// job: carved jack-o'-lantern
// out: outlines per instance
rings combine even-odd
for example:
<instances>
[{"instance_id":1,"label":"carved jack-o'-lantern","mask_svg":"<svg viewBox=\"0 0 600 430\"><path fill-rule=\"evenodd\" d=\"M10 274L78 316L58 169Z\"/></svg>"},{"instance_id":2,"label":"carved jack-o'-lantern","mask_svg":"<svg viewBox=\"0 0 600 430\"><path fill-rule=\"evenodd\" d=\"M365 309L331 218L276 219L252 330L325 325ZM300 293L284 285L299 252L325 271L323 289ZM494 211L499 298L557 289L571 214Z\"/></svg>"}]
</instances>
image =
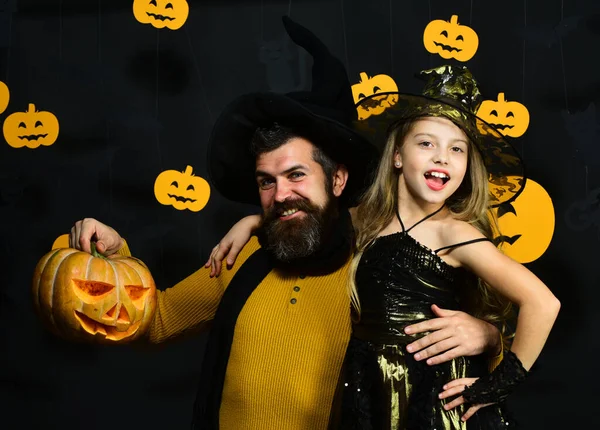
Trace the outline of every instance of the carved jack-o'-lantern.
<instances>
[{"instance_id":1,"label":"carved jack-o'-lantern","mask_svg":"<svg viewBox=\"0 0 600 430\"><path fill-rule=\"evenodd\" d=\"M8 88L7 85L0 81L0 114L4 112L8 105L10 96L10 93Z\"/></svg>"},{"instance_id":2,"label":"carved jack-o'-lantern","mask_svg":"<svg viewBox=\"0 0 600 430\"><path fill-rule=\"evenodd\" d=\"M355 104L365 98L381 92L391 92L398 91L398 87L393 78L387 75L381 74L369 78L365 72L360 72L360 82L351 86ZM378 115L384 112L386 108L395 104L398 100L397 96L387 96L379 100L375 97L370 99L368 104L363 104L357 107L359 121L365 119L372 115Z\"/></svg>"},{"instance_id":3,"label":"carved jack-o'-lantern","mask_svg":"<svg viewBox=\"0 0 600 430\"><path fill-rule=\"evenodd\" d=\"M55 115L50 112L42 111L36 111L34 104L29 104L27 112L16 112L7 117L3 126L3 133L7 143L14 148L28 147L26 148L37 148L41 145L46 146L52 145L57 139L59 132L59 122Z\"/></svg>"},{"instance_id":4,"label":"carved jack-o'-lantern","mask_svg":"<svg viewBox=\"0 0 600 430\"><path fill-rule=\"evenodd\" d=\"M494 126L503 134L512 137L519 137L523 135L527 129L530 121L530 115L527 108L521 103L513 101L506 101L503 93L499 93L497 101L493 100L486 100L482 102L478 110L477 114L480 118Z\"/></svg>"},{"instance_id":5,"label":"carved jack-o'-lantern","mask_svg":"<svg viewBox=\"0 0 600 430\"><path fill-rule=\"evenodd\" d=\"M512 203L503 203L497 208L493 209L497 218L500 235L496 231L494 241L504 253L520 263L529 263L539 258L547 249L553 236L555 224L555 213L551 198L543 187L531 179L527 179L526 185L520 195Z\"/></svg>"},{"instance_id":6,"label":"carved jack-o'-lantern","mask_svg":"<svg viewBox=\"0 0 600 430\"><path fill-rule=\"evenodd\" d=\"M115 254L107 258L101 256L93 250L92 254L69 248L49 251L38 263L34 272L32 287L33 300L36 310L49 329L58 335L67 339L103 343L126 343L143 335L151 323L156 307L156 288L151 274L142 262L132 257L126 257Z\"/></svg>"},{"instance_id":7,"label":"carved jack-o'-lantern","mask_svg":"<svg viewBox=\"0 0 600 430\"><path fill-rule=\"evenodd\" d=\"M185 171L181 172L174 170L168 170L163 172L156 178L154 186L154 192L157 200L164 205L172 205L175 209L180 210L190 209L190 211L197 212L204 208L208 201L210 196L210 187L207 181L201 177L192 175L192 166L187 166Z\"/></svg>"},{"instance_id":8,"label":"carved jack-o'-lantern","mask_svg":"<svg viewBox=\"0 0 600 430\"><path fill-rule=\"evenodd\" d=\"M424 45L428 52L439 55L445 59L449 59L453 58L461 62L465 62L471 59L477 51L479 42L477 33L470 27L458 24L458 15L453 15L449 21L439 20L432 20L426 27L423 36Z\"/></svg>"},{"instance_id":9,"label":"carved jack-o'-lantern","mask_svg":"<svg viewBox=\"0 0 600 430\"><path fill-rule=\"evenodd\" d=\"M189 12L189 6L186 0L134 0L133 7L133 12L136 19L141 23L146 24L150 24L156 28L162 28L166 27L173 30L179 29L186 22Z\"/></svg>"}]
</instances>

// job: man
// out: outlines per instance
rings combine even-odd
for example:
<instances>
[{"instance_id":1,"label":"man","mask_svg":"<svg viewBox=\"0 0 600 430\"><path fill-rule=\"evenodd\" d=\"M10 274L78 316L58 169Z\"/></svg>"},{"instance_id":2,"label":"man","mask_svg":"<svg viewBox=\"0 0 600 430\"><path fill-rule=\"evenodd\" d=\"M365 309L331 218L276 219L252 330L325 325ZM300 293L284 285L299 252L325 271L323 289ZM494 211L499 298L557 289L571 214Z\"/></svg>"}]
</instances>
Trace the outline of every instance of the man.
<instances>
[{"instance_id":1,"label":"man","mask_svg":"<svg viewBox=\"0 0 600 430\"><path fill-rule=\"evenodd\" d=\"M263 211L261 232L240 253L234 266L217 277L210 277L207 269L199 270L173 287L159 293L156 316L148 334L150 342L161 342L186 331L211 326L194 414L194 428L199 429L326 429L331 406L351 327L347 274L353 243L351 219L346 207L354 202L366 182L378 155L373 146L350 127L356 113L344 67L313 34L289 19L283 20L290 37L313 55L313 91L284 95L259 93L242 96L227 106L215 124L209 144L210 177L214 187L226 197L239 202L259 204ZM460 312L448 311L446 317L423 323L416 331L435 330L414 346L425 356L443 351L442 359L449 359L458 354L476 354L498 348L499 335L494 327ZM70 246L89 251L91 240L95 240L99 251L105 253L129 253L124 242L115 230L93 219L85 219L76 223L70 234ZM463 337L462 326L469 334Z\"/></svg>"}]
</instances>

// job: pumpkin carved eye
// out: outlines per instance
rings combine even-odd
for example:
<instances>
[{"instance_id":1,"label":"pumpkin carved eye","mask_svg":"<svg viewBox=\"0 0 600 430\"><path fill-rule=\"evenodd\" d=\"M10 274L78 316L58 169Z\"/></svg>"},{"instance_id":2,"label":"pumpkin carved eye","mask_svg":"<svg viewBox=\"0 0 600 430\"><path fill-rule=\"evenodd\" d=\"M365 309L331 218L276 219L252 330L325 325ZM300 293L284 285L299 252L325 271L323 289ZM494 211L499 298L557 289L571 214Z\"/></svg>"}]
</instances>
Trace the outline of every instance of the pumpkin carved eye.
<instances>
[{"instance_id":1,"label":"pumpkin carved eye","mask_svg":"<svg viewBox=\"0 0 600 430\"><path fill-rule=\"evenodd\" d=\"M178 183L177 181L173 181L171 184L171 186L173 186L177 188L179 187Z\"/></svg>"},{"instance_id":2,"label":"pumpkin carved eye","mask_svg":"<svg viewBox=\"0 0 600 430\"><path fill-rule=\"evenodd\" d=\"M490 115L495 116L496 116L497 118L498 114L496 110L492 110L490 113Z\"/></svg>"},{"instance_id":3,"label":"pumpkin carved eye","mask_svg":"<svg viewBox=\"0 0 600 430\"><path fill-rule=\"evenodd\" d=\"M514 117L514 116L513 112L508 112L507 115L507 117Z\"/></svg>"},{"instance_id":4,"label":"pumpkin carved eye","mask_svg":"<svg viewBox=\"0 0 600 430\"><path fill-rule=\"evenodd\" d=\"M39 127L43 126L42 122L40 121L36 121L35 126L35 127Z\"/></svg>"},{"instance_id":5,"label":"pumpkin carved eye","mask_svg":"<svg viewBox=\"0 0 600 430\"><path fill-rule=\"evenodd\" d=\"M189 191L195 191L195 189L193 185L189 185L186 190Z\"/></svg>"},{"instance_id":6,"label":"pumpkin carved eye","mask_svg":"<svg viewBox=\"0 0 600 430\"><path fill-rule=\"evenodd\" d=\"M373 93L375 93L381 91L380 87L376 86L373 88Z\"/></svg>"},{"instance_id":7,"label":"pumpkin carved eye","mask_svg":"<svg viewBox=\"0 0 600 430\"><path fill-rule=\"evenodd\" d=\"M361 93L358 95L358 99L362 99L366 97L365 94Z\"/></svg>"},{"instance_id":8,"label":"pumpkin carved eye","mask_svg":"<svg viewBox=\"0 0 600 430\"><path fill-rule=\"evenodd\" d=\"M458 35L460 36L457 36L456 40L459 41L464 41L464 37L462 35Z\"/></svg>"},{"instance_id":9,"label":"pumpkin carved eye","mask_svg":"<svg viewBox=\"0 0 600 430\"><path fill-rule=\"evenodd\" d=\"M93 281L77 279L73 279L74 283L77 288L84 294L88 296L97 297L102 296L108 293L114 289L114 286L110 284L98 281Z\"/></svg>"},{"instance_id":10,"label":"pumpkin carved eye","mask_svg":"<svg viewBox=\"0 0 600 430\"><path fill-rule=\"evenodd\" d=\"M140 310L144 308L146 297L149 293L150 289L142 286L134 285L125 285L124 288L128 295L131 299L135 307Z\"/></svg>"},{"instance_id":11,"label":"pumpkin carved eye","mask_svg":"<svg viewBox=\"0 0 600 430\"><path fill-rule=\"evenodd\" d=\"M149 4L155 6L157 6L157 4L156 0L151 0Z\"/></svg>"},{"instance_id":12,"label":"pumpkin carved eye","mask_svg":"<svg viewBox=\"0 0 600 430\"><path fill-rule=\"evenodd\" d=\"M448 35L448 32L444 30L444 31L441 32L440 35L446 37L447 39Z\"/></svg>"},{"instance_id":13,"label":"pumpkin carved eye","mask_svg":"<svg viewBox=\"0 0 600 430\"><path fill-rule=\"evenodd\" d=\"M165 7L165 9L173 9L173 5L170 3L168 3Z\"/></svg>"},{"instance_id":14,"label":"pumpkin carved eye","mask_svg":"<svg viewBox=\"0 0 600 430\"><path fill-rule=\"evenodd\" d=\"M26 124L24 122L20 122L18 126L18 128L26 128Z\"/></svg>"}]
</instances>

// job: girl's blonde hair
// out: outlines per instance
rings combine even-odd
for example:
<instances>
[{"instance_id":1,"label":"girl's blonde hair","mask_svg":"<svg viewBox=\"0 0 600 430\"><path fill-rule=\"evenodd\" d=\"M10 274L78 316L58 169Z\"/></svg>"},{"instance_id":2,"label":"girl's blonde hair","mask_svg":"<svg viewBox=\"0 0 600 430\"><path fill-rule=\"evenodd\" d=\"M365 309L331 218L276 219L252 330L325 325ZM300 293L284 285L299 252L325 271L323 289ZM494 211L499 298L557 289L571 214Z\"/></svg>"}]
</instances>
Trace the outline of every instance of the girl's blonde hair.
<instances>
[{"instance_id":1,"label":"girl's blonde hair","mask_svg":"<svg viewBox=\"0 0 600 430\"><path fill-rule=\"evenodd\" d=\"M349 295L356 315L360 315L360 303L356 289L355 278L357 267L364 251L384 228L392 222L398 208L398 178L401 170L394 167L394 155L400 148L413 125L419 118L397 123L390 132L371 186L365 191L357 208L355 224L356 236L356 250L350 269ZM467 172L462 183L455 193L446 201L446 205L454 218L471 224L489 239L493 238L493 226L498 232L496 221L489 209L488 174L482 159L481 155L469 137L469 144ZM512 303L498 294L482 281L478 279L478 289L480 294L470 294L468 298L470 302L465 304L469 313L474 316L500 326L503 333L506 329L508 320L511 315Z\"/></svg>"}]
</instances>

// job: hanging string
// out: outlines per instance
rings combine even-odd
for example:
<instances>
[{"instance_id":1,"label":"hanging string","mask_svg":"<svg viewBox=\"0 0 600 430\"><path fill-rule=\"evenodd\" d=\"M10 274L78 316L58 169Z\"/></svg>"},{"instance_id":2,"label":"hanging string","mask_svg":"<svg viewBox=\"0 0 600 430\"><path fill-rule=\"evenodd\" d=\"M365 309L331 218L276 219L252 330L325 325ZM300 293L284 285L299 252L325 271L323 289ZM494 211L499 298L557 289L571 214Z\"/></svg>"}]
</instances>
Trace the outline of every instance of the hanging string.
<instances>
[{"instance_id":1,"label":"hanging string","mask_svg":"<svg viewBox=\"0 0 600 430\"><path fill-rule=\"evenodd\" d=\"M431 4L431 0L428 0L428 11L429 15L428 22L431 22L432 18L432 11ZM433 66L433 62L432 64L433 59L431 53L429 56L429 68L431 69Z\"/></svg>"},{"instance_id":2,"label":"hanging string","mask_svg":"<svg viewBox=\"0 0 600 430\"><path fill-rule=\"evenodd\" d=\"M560 32L556 32L559 39L560 52L561 58L561 65L562 69L563 83L565 102L567 113L570 114L570 111L568 101L567 83L566 78L566 72L565 67L563 47L562 38ZM564 18L564 0L561 0L561 23Z\"/></svg>"},{"instance_id":3,"label":"hanging string","mask_svg":"<svg viewBox=\"0 0 600 430\"><path fill-rule=\"evenodd\" d=\"M393 28L393 17L392 0L390 0L389 3L390 28L390 52L391 68L391 72L393 78L394 76L394 49Z\"/></svg>"},{"instance_id":4,"label":"hanging string","mask_svg":"<svg viewBox=\"0 0 600 430\"><path fill-rule=\"evenodd\" d=\"M261 0L260 16L260 20L261 40L261 45L264 41L264 7L263 0Z\"/></svg>"},{"instance_id":5,"label":"hanging string","mask_svg":"<svg viewBox=\"0 0 600 430\"><path fill-rule=\"evenodd\" d=\"M160 60L159 41L160 30L156 29L156 48L155 71L155 118L158 122L159 110L159 64ZM159 156L160 158L160 146L158 145L159 141L159 132L157 127L156 136ZM162 160L161 162L161 169L162 167Z\"/></svg>"},{"instance_id":6,"label":"hanging string","mask_svg":"<svg viewBox=\"0 0 600 430\"><path fill-rule=\"evenodd\" d=\"M160 30L156 28L156 68L155 103L155 120L158 125L159 111L159 67L160 59L159 40ZM160 171L164 170L160 140L160 127L156 127L155 137ZM165 272L164 243L163 236L159 235L160 267L161 273L164 277ZM157 215L161 224L163 221L163 215Z\"/></svg>"},{"instance_id":7,"label":"hanging string","mask_svg":"<svg viewBox=\"0 0 600 430\"><path fill-rule=\"evenodd\" d=\"M525 101L525 83L526 61L526 40L527 18L527 0L524 0L524 27L523 31L522 54L522 93L521 102L524 103Z\"/></svg>"},{"instance_id":8,"label":"hanging string","mask_svg":"<svg viewBox=\"0 0 600 430\"><path fill-rule=\"evenodd\" d=\"M200 86L202 97L205 107L208 112L211 123L212 124L214 123L214 119L212 111L209 104L205 88L203 84L203 81L198 61L196 56L194 50L192 43L191 38L187 29L187 27L184 27L185 34L186 34L190 51L198 78Z\"/></svg>"},{"instance_id":9,"label":"hanging string","mask_svg":"<svg viewBox=\"0 0 600 430\"><path fill-rule=\"evenodd\" d=\"M101 39L102 13L102 6L101 4L102 0L98 0L98 19L97 26L98 30L97 41L97 47L98 61L100 65L102 62L102 43Z\"/></svg>"},{"instance_id":10,"label":"hanging string","mask_svg":"<svg viewBox=\"0 0 600 430\"><path fill-rule=\"evenodd\" d=\"M473 0L471 0L470 3L470 11L469 26L472 26L473 12Z\"/></svg>"},{"instance_id":11,"label":"hanging string","mask_svg":"<svg viewBox=\"0 0 600 430\"><path fill-rule=\"evenodd\" d=\"M348 49L347 45L346 28L345 20L344 7L344 0L340 0L341 8L341 15L342 19L343 35L344 44L345 56L345 63L347 71L347 72L350 76L350 69L348 57Z\"/></svg>"},{"instance_id":12,"label":"hanging string","mask_svg":"<svg viewBox=\"0 0 600 430\"><path fill-rule=\"evenodd\" d=\"M523 31L522 54L522 92L521 103L525 103L525 85L526 63L526 40L527 18L527 0L524 0L524 27ZM523 139L519 139L520 144L520 151L523 161L525 161L525 152L526 146L523 141Z\"/></svg>"},{"instance_id":13,"label":"hanging string","mask_svg":"<svg viewBox=\"0 0 600 430\"><path fill-rule=\"evenodd\" d=\"M12 21L13 13L10 13L8 21L9 21L8 30L8 43L6 61L5 83L8 85L9 81L9 70L11 54L12 32Z\"/></svg>"},{"instance_id":14,"label":"hanging string","mask_svg":"<svg viewBox=\"0 0 600 430\"><path fill-rule=\"evenodd\" d=\"M59 60L63 61L62 60L62 45L63 45L62 41L63 29L63 25L62 0L60 0L59 3Z\"/></svg>"}]
</instances>

